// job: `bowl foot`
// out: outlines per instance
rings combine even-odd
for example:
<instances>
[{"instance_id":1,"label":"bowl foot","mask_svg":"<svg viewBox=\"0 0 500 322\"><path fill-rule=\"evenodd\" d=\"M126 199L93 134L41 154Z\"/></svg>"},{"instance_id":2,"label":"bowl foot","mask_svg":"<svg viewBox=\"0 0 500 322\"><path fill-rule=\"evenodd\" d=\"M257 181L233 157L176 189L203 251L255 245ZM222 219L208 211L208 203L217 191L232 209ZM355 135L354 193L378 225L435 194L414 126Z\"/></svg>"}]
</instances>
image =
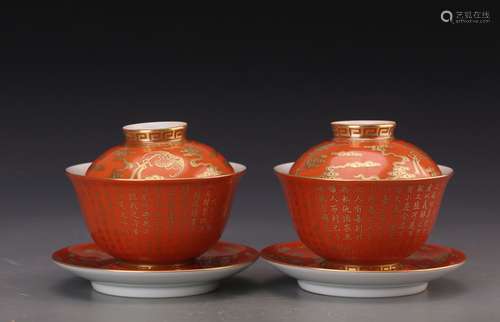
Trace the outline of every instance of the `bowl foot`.
<instances>
[{"instance_id":1,"label":"bowl foot","mask_svg":"<svg viewBox=\"0 0 500 322\"><path fill-rule=\"evenodd\" d=\"M347 285L327 283L321 283L302 280L298 280L299 286L304 290L314 293L324 295L344 297L365 298L373 298L392 297L416 294L426 290L428 283L420 283L404 285L357 285Z\"/></svg>"},{"instance_id":2,"label":"bowl foot","mask_svg":"<svg viewBox=\"0 0 500 322\"><path fill-rule=\"evenodd\" d=\"M320 265L324 268L330 269L334 269L348 271L396 271L401 268L401 264L397 263L383 264L373 264L369 265L353 264L330 261L326 260Z\"/></svg>"},{"instance_id":3,"label":"bowl foot","mask_svg":"<svg viewBox=\"0 0 500 322\"><path fill-rule=\"evenodd\" d=\"M180 297L203 294L211 291L217 288L219 282L197 283L175 284L163 285L159 284L155 285L125 284L121 283L91 282L92 286L97 292L105 294L124 297L147 298L159 298Z\"/></svg>"},{"instance_id":4,"label":"bowl foot","mask_svg":"<svg viewBox=\"0 0 500 322\"><path fill-rule=\"evenodd\" d=\"M152 270L150 271L159 270L168 270L181 269L185 268L189 269L189 266L195 264L195 259L191 259L180 263L172 264L152 264L136 263L117 259L116 262L123 267L133 270Z\"/></svg>"}]
</instances>

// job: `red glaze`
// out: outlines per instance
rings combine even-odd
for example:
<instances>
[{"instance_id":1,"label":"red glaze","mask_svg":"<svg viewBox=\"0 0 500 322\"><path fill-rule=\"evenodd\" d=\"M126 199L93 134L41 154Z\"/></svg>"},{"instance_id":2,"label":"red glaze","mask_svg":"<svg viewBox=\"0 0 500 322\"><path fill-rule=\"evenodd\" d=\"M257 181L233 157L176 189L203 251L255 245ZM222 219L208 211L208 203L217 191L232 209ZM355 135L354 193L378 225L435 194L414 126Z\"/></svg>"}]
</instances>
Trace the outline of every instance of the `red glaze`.
<instances>
[{"instance_id":1,"label":"red glaze","mask_svg":"<svg viewBox=\"0 0 500 322\"><path fill-rule=\"evenodd\" d=\"M282 264L322 269L327 269L351 271L382 271L381 267L375 266L376 267L364 266L358 267L350 265L339 265L338 263L326 261L311 251L300 241L294 242L282 243L269 246L262 250L261 254L264 259ZM462 263L466 260L466 257L461 251L443 246L426 244L422 246L410 256L400 261L391 270L397 272L438 269Z\"/></svg>"},{"instance_id":2,"label":"red glaze","mask_svg":"<svg viewBox=\"0 0 500 322\"><path fill-rule=\"evenodd\" d=\"M284 190L295 228L300 238L307 247L323 258L333 261L364 265L395 263L408 256L421 247L427 240L437 216L444 191L452 173L451 168L441 167L445 174L439 176L409 180L362 181L358 180L332 180L288 175L291 164L276 166L275 170Z\"/></svg>"},{"instance_id":3,"label":"red glaze","mask_svg":"<svg viewBox=\"0 0 500 322\"><path fill-rule=\"evenodd\" d=\"M84 175L89 164L81 164L68 168L66 172L75 188L88 229L94 241L106 252L118 259L141 264L168 264L181 263L199 256L215 244L220 237L229 215L231 203L237 183L244 171L244 166L236 165L238 171L231 174L213 177L169 180L122 180L95 178Z\"/></svg>"},{"instance_id":4,"label":"red glaze","mask_svg":"<svg viewBox=\"0 0 500 322\"><path fill-rule=\"evenodd\" d=\"M108 150L95 160L87 172L87 176L97 178L152 180L157 180L183 178L197 178L210 177L235 173L231 166L222 155L207 145L186 139L186 132L187 124L182 122L155 122L129 125L123 128L126 139L124 144Z\"/></svg>"},{"instance_id":5,"label":"red glaze","mask_svg":"<svg viewBox=\"0 0 500 322\"><path fill-rule=\"evenodd\" d=\"M367 180L393 180L423 178L435 176L441 174L435 162L424 152L412 144L400 140L394 139L393 134L395 122L389 121L342 121L332 123L334 139L320 144L313 147L303 154L295 163L289 173L297 176L331 179Z\"/></svg>"},{"instance_id":6,"label":"red glaze","mask_svg":"<svg viewBox=\"0 0 500 322\"><path fill-rule=\"evenodd\" d=\"M259 254L255 249L242 245L219 241L200 256L190 262L183 265L164 266L160 265L131 265L126 263L111 256L102 250L98 245L91 243L83 244L79 244L63 248L55 252L52 256L53 260L63 264L89 268L124 271L187 271L196 270L215 269L222 267L245 264L256 260Z\"/></svg>"}]
</instances>

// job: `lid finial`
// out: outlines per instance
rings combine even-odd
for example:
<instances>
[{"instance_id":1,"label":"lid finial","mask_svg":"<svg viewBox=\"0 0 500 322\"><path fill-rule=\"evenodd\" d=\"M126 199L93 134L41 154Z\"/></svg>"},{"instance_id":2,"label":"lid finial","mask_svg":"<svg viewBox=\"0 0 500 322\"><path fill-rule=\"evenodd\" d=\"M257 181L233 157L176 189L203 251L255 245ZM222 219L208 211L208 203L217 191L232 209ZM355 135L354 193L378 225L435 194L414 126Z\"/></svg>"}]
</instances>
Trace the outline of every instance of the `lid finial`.
<instances>
[{"instance_id":1,"label":"lid finial","mask_svg":"<svg viewBox=\"0 0 500 322\"><path fill-rule=\"evenodd\" d=\"M184 140L186 136L187 123L174 121L169 121L167 122L155 122L132 124L124 126L123 129L127 146L128 145L138 145L167 142L180 142Z\"/></svg>"},{"instance_id":2,"label":"lid finial","mask_svg":"<svg viewBox=\"0 0 500 322\"><path fill-rule=\"evenodd\" d=\"M392 138L394 135L394 129L397 123L393 121L369 120L355 120L353 121L339 121L331 122L333 133L335 138L356 138L373 139Z\"/></svg>"}]
</instances>

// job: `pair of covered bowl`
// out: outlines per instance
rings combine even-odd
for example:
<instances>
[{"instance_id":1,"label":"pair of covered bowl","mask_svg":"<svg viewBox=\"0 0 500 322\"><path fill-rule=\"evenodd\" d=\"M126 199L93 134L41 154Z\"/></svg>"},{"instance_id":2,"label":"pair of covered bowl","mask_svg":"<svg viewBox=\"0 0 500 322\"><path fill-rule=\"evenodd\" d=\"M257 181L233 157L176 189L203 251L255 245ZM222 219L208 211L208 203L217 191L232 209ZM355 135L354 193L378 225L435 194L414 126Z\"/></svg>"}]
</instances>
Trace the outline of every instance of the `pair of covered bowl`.
<instances>
[{"instance_id":1,"label":"pair of covered bowl","mask_svg":"<svg viewBox=\"0 0 500 322\"><path fill-rule=\"evenodd\" d=\"M344 121L332 123L333 139L312 147L295 162L278 165L274 169L283 187L295 228L302 242L314 252L328 261L353 265L394 265L417 250L427 240L436 219L444 191L452 172L450 168L438 165L425 153L415 146L394 137L395 121ZM111 255L132 264L181 264L199 256L217 242L221 235L227 220L236 185L246 168L241 164L229 163L211 147L186 139L186 122L155 122L124 126L125 143L107 151L93 162L69 167L67 172L75 188L91 236L100 247Z\"/></svg>"}]
</instances>

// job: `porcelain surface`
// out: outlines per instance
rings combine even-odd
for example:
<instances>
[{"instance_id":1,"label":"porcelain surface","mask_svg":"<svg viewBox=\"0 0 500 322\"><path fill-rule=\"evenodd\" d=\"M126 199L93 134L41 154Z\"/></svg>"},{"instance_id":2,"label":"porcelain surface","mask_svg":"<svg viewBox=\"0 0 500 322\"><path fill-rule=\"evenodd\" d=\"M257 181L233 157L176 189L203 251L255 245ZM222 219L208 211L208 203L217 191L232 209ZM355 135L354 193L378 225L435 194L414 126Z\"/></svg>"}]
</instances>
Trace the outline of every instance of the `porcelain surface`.
<instances>
[{"instance_id":1,"label":"porcelain surface","mask_svg":"<svg viewBox=\"0 0 500 322\"><path fill-rule=\"evenodd\" d=\"M409 180L335 180L289 175L293 163L285 163L275 167L275 172L281 183L294 225L300 239L315 253L327 259L363 265L392 263L402 260L420 248L426 241L436 221L446 186L453 173L453 169L443 166L439 167L443 175Z\"/></svg>"},{"instance_id":2,"label":"porcelain surface","mask_svg":"<svg viewBox=\"0 0 500 322\"><path fill-rule=\"evenodd\" d=\"M127 125L123 128L125 143L107 150L94 161L85 175L95 178L125 179L132 180L164 180L180 178L204 178L230 174L235 171L222 155L210 146L192 140L188 140L186 135L187 129L187 122L151 122Z\"/></svg>"},{"instance_id":3,"label":"porcelain surface","mask_svg":"<svg viewBox=\"0 0 500 322\"><path fill-rule=\"evenodd\" d=\"M172 180L121 180L89 177L84 174L91 163L84 163L67 168L66 172L74 186L87 227L93 240L105 251L115 257L126 261L153 264L171 264L180 263L199 256L207 250L219 240L229 216L232 202L236 187L246 168L240 164L232 163L235 172L227 175L202 178L188 178Z\"/></svg>"},{"instance_id":4,"label":"porcelain surface","mask_svg":"<svg viewBox=\"0 0 500 322\"><path fill-rule=\"evenodd\" d=\"M361 266L327 261L317 255L307 248L302 242L297 242L282 243L269 246L261 251L262 258L285 274L297 279L300 287L309 292L325 295L347 297L387 297L409 295L424 291L427 287L429 282L453 271L465 263L466 257L461 251L443 246L437 245L424 245L416 252L400 262L393 265L373 266Z\"/></svg>"},{"instance_id":5,"label":"porcelain surface","mask_svg":"<svg viewBox=\"0 0 500 322\"><path fill-rule=\"evenodd\" d=\"M394 138L394 129L397 124L393 121L340 121L331 123L334 136L332 140L324 142L311 148L297 159L290 171L290 175L338 180L397 180L423 178L436 176L441 174L437 164L424 151L410 143Z\"/></svg>"},{"instance_id":6,"label":"porcelain surface","mask_svg":"<svg viewBox=\"0 0 500 322\"><path fill-rule=\"evenodd\" d=\"M214 290L221 279L227 278L241 271L249 266L258 258L259 254L256 250L250 247L238 244L220 241L203 254L191 262L180 265L131 265L115 258L105 252L95 244L91 243L74 245L60 249L53 254L52 258L57 265L74 274L90 281L93 288L98 292L110 295L129 297L177 297L201 294Z\"/></svg>"}]
</instances>

